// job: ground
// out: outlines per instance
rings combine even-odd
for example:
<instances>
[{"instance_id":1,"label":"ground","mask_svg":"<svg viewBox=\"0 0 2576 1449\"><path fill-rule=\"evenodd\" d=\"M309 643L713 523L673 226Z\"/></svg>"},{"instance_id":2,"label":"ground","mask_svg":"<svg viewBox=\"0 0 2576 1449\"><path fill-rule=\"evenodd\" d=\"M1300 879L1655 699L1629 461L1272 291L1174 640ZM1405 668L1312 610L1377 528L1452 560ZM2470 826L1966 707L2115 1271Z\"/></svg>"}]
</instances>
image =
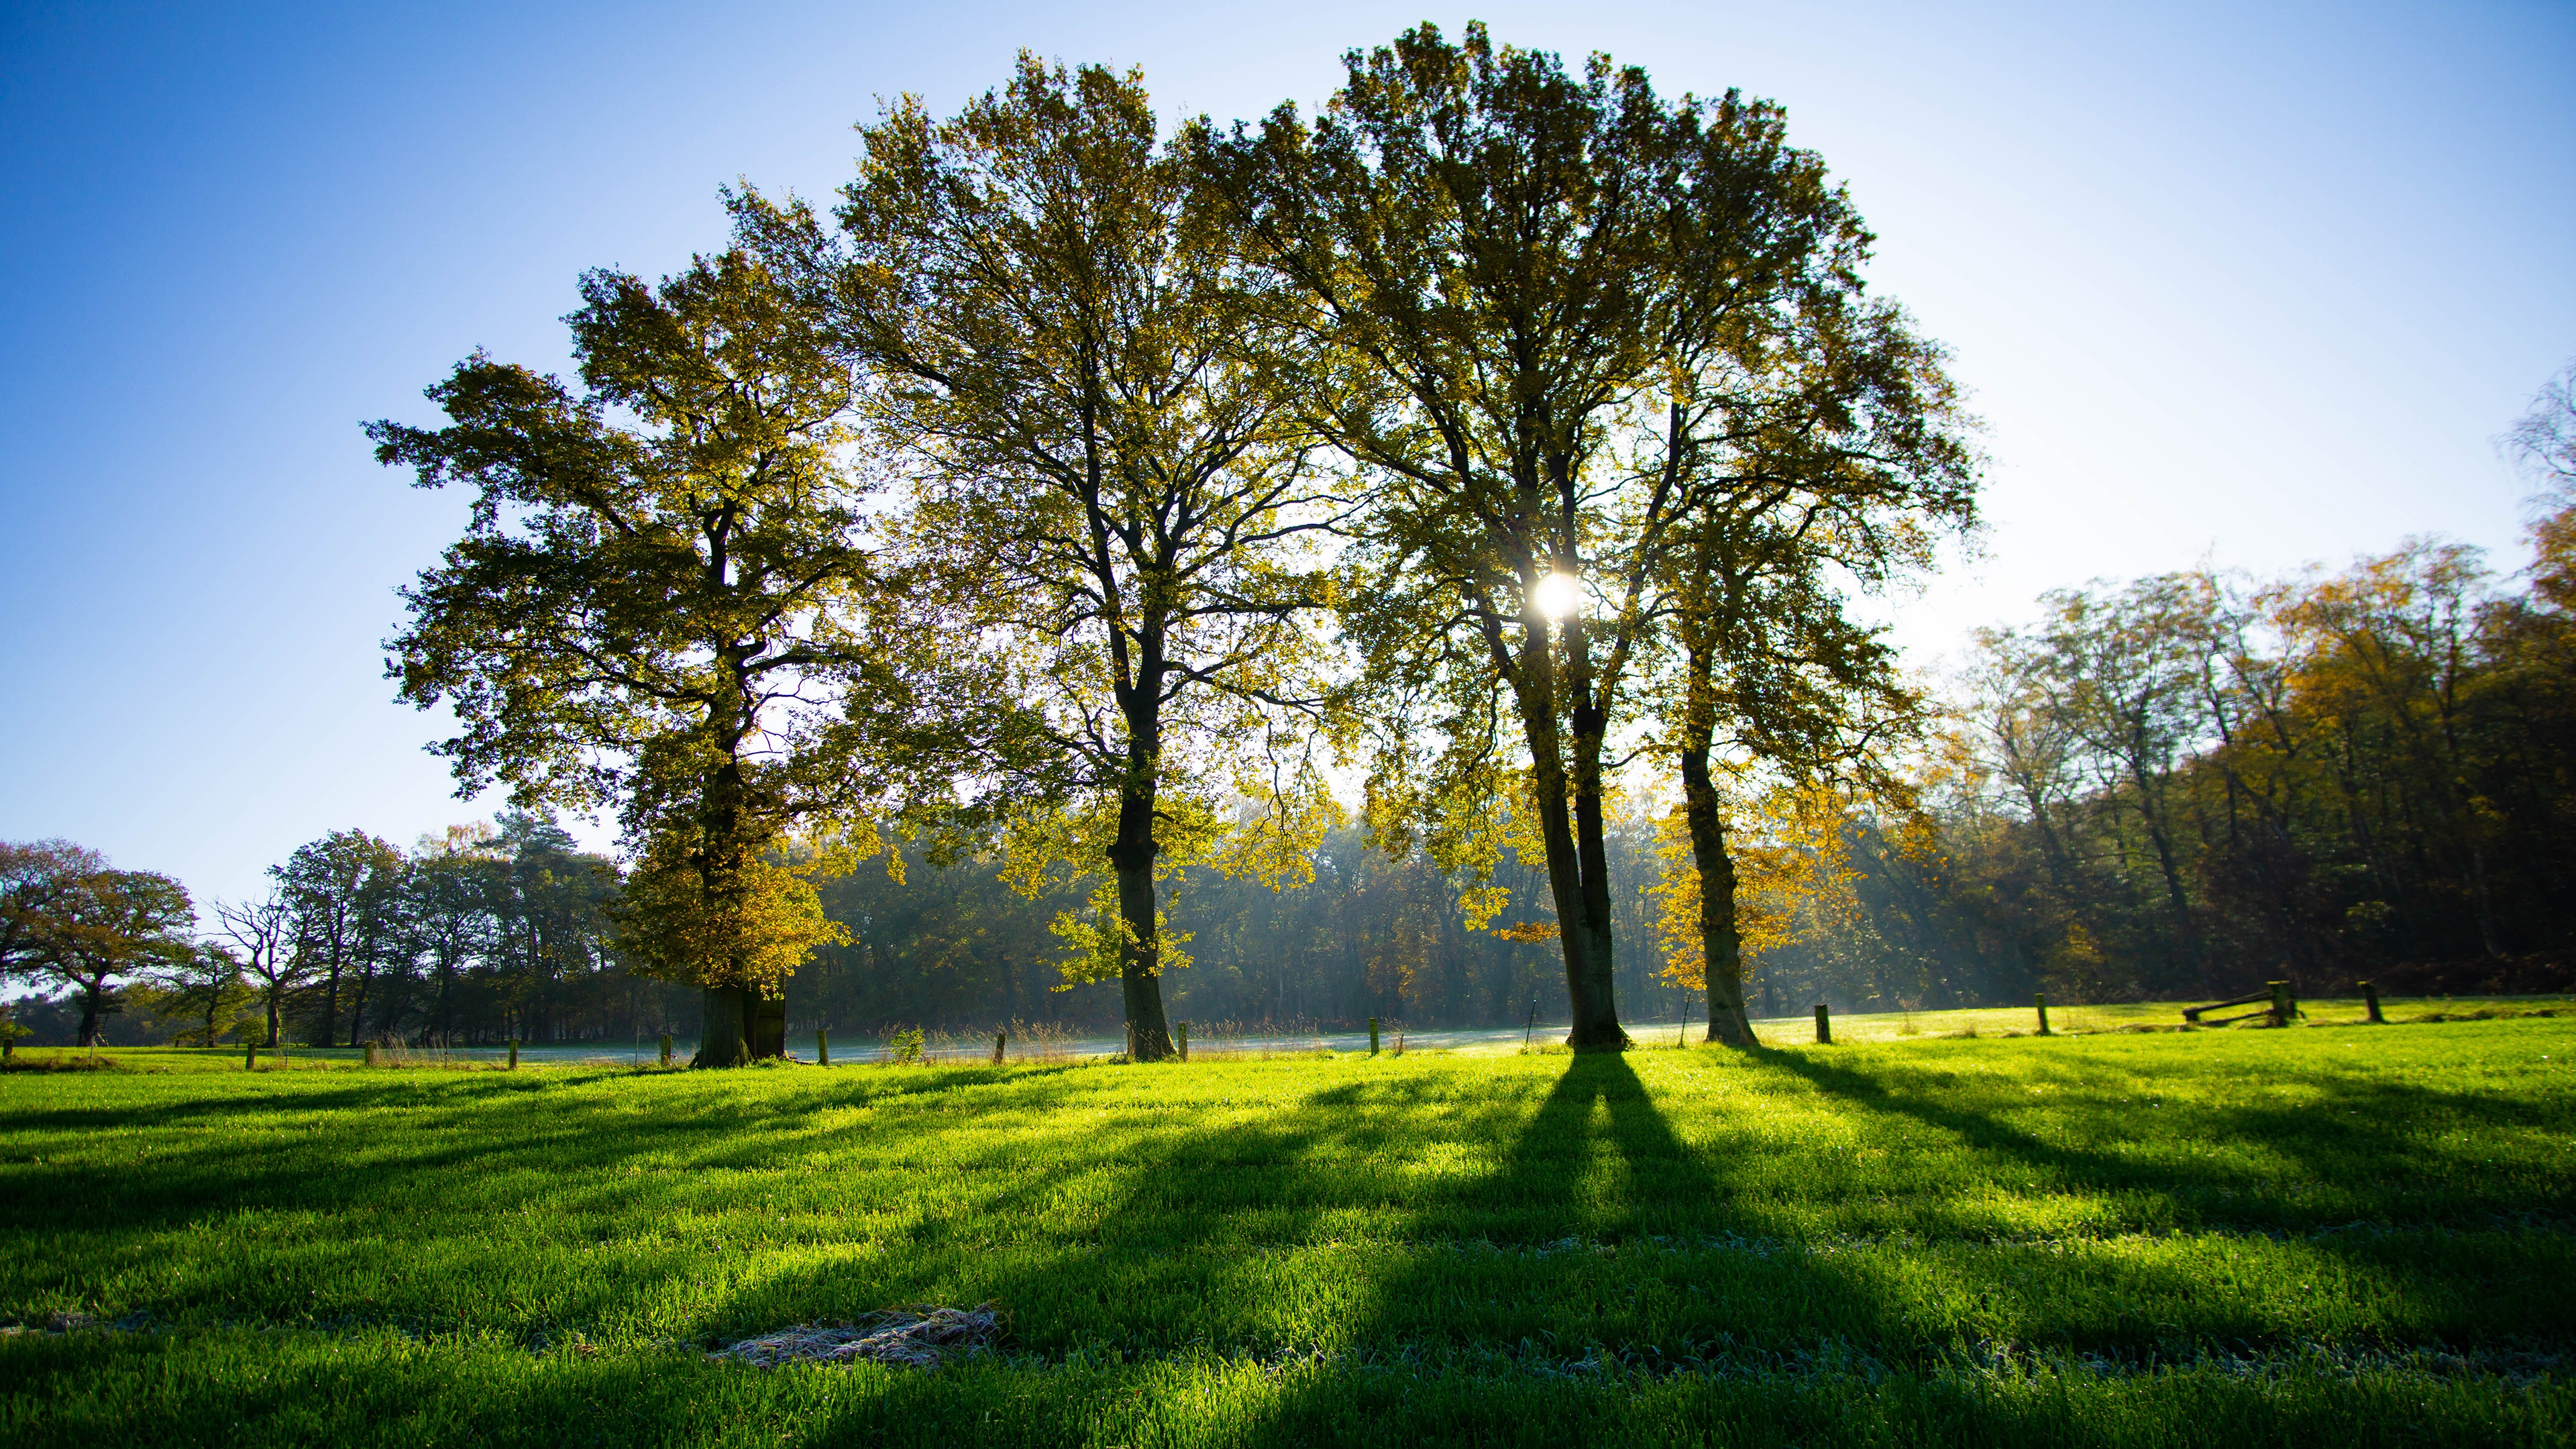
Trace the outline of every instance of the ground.
<instances>
[{"instance_id":1,"label":"ground","mask_svg":"<svg viewBox=\"0 0 2576 1449\"><path fill-rule=\"evenodd\" d=\"M344 1053L250 1074L228 1053L26 1054L0 1081L0 1325L0 1441L46 1443L1566 1443L2504 1444L2575 1438L2576 1016L2526 1004L2488 1021L2409 1002L2375 1028L2328 1009L2293 1030L2075 1034L1957 1039L1947 1018L1838 1023L1839 1044L1567 1054L1284 1055L1158 1064L776 1066L711 1074L603 1067L360 1067ZM1010 1325L999 1349L938 1368L745 1367L707 1350L758 1332L905 1306L990 1304Z\"/></svg>"}]
</instances>

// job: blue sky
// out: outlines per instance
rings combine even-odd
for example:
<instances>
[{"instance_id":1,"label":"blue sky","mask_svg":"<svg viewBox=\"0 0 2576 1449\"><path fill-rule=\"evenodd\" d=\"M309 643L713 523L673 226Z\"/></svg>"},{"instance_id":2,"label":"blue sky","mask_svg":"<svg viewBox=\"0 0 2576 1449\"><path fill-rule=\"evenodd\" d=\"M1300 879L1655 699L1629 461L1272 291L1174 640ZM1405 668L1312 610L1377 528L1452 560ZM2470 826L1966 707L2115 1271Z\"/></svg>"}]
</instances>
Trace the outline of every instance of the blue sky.
<instances>
[{"instance_id":1,"label":"blue sky","mask_svg":"<svg viewBox=\"0 0 2576 1449\"><path fill-rule=\"evenodd\" d=\"M451 800L441 763L419 752L440 721L393 704L379 664L401 583L455 534L463 499L415 492L373 464L358 425L380 415L425 420L419 390L471 349L558 367L575 276L591 265L660 273L724 239L715 191L735 178L821 195L842 181L873 97L914 89L943 111L1003 78L1015 49L1140 66L1167 111L1235 118L1329 93L1342 49L1481 15L1502 41L1645 64L1665 91L1741 89L1786 103L1795 139L1825 155L1882 238L1872 279L1953 348L1994 454L1987 549L1902 606L1900 634L1926 662L2050 586L2218 561L2267 571L2387 549L2408 533L2444 532L2516 557L2520 489L2489 444L2576 343L2576 5L1623 5L1573 7L827 5L13 6L0 19L0 809L0 838L64 835L184 879L201 898L254 891L263 867L324 830L358 824L399 841L493 806Z\"/></svg>"}]
</instances>

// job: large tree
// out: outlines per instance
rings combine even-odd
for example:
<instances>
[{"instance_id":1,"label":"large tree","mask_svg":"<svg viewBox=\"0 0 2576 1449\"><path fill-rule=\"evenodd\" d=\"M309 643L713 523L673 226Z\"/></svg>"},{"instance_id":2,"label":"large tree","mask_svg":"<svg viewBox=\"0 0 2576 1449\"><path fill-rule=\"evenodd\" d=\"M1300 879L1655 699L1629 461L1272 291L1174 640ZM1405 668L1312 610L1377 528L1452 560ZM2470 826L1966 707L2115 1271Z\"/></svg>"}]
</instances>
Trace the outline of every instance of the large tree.
<instances>
[{"instance_id":1,"label":"large tree","mask_svg":"<svg viewBox=\"0 0 2576 1449\"><path fill-rule=\"evenodd\" d=\"M79 1045L100 1045L104 1017L121 1009L118 987L125 980L184 960L197 949L191 937L196 915L185 889L172 878L149 872L97 869L72 876L33 921L32 974L61 982L77 993L80 1001Z\"/></svg>"},{"instance_id":2,"label":"large tree","mask_svg":"<svg viewBox=\"0 0 2576 1449\"><path fill-rule=\"evenodd\" d=\"M32 974L41 969L44 927L55 904L65 898L80 879L107 869L106 859L96 851L59 838L26 842L0 841L0 981Z\"/></svg>"},{"instance_id":3,"label":"large tree","mask_svg":"<svg viewBox=\"0 0 2576 1449\"><path fill-rule=\"evenodd\" d=\"M1696 877L1711 1041L1751 1044L1721 773L1757 767L1796 783L1836 778L1878 788L1892 783L1885 752L1921 718L1890 646L1851 615L1849 590L1882 588L1932 565L1936 541L1973 525L1978 463L1939 348L1918 336L1897 306L1866 295L1861 273L1872 239L1819 156L1790 146L1779 107L1730 95L1689 120L1686 177L1665 208L1667 281L1656 309L1662 405L1649 413L1660 446L1645 452L1672 501L1672 522L1657 557L1650 611L1659 624L1663 742L1678 770Z\"/></svg>"},{"instance_id":4,"label":"large tree","mask_svg":"<svg viewBox=\"0 0 2576 1449\"><path fill-rule=\"evenodd\" d=\"M706 1004L699 1065L731 1065L784 1046L757 1030L758 1010L817 943L837 939L808 882L775 858L791 827L847 810L851 775L834 723L854 680L866 677L879 712L913 707L896 674L870 669L904 642L878 611L864 529L870 482L848 455L849 372L826 338L755 257L733 252L701 259L657 286L613 271L587 274L571 325L580 385L476 355L428 391L450 420L435 430L382 421L371 428L381 462L412 466L424 488L462 481L477 489L467 534L403 593L412 617L389 647L403 699L452 707L461 732L433 748L450 759L462 796L505 782L522 806L617 807L636 866L625 904L626 950L642 969L699 984Z\"/></svg>"},{"instance_id":5,"label":"large tree","mask_svg":"<svg viewBox=\"0 0 2576 1449\"><path fill-rule=\"evenodd\" d=\"M1303 388L1325 433L1377 486L1346 611L1387 729L1371 791L1380 825L1515 838L1547 862L1579 1048L1618 1047L1603 799L1629 737L1650 741L1634 686L1674 617L1700 626L1679 650L1704 686L1684 697L1675 746L1702 808L1714 714L1708 682L1748 617L1710 618L1709 609L1784 609L1823 601L1822 558L1786 510L1813 498L1827 471L1864 472L1865 447L1926 426L1920 399L1904 419L1872 414L1886 379L1921 353L1892 311L1853 302L1866 235L1813 156L1788 148L1778 108L1738 98L1664 103L1640 72L1595 56L1579 78L1552 56L1494 46L1480 25L1452 47L1427 25L1348 63L1349 82L1311 127L1285 106L1258 130L1210 138L1204 158L1253 258L1271 277L1280 325L1305 329L1321 366ZM1704 575L1759 533L1778 561L1727 585ZM1526 793L1526 822L1495 822L1495 793ZM1803 642L1858 649L1848 629L1824 626ZM1730 1025L1741 1023L1740 993L1722 986L1712 999ZM1744 465L1756 453L1773 460L1766 478ZM1806 476L1776 476L1790 458Z\"/></svg>"},{"instance_id":6,"label":"large tree","mask_svg":"<svg viewBox=\"0 0 2576 1449\"><path fill-rule=\"evenodd\" d=\"M1059 922L1076 943L1073 979L1119 979L1135 1052L1150 1059L1170 1051L1159 977L1173 961L1156 880L1195 855L1256 868L1302 857L1274 848L1330 813L1306 729L1323 711L1316 639L1303 614L1317 598L1298 556L1301 536L1328 523L1339 505L1307 463L1310 444L1218 232L1201 216L1187 158L1162 142L1140 77L1090 66L1068 71L1024 54L1012 82L941 123L908 98L862 131L866 154L829 231L811 211L746 194L736 205L747 237L804 269L828 309L835 338L870 378L870 419L918 481L908 531L920 584L974 599L983 647L1011 661L1023 735L1017 769L987 780L989 809L1010 814L1016 878L1035 887L1049 865L1107 874L1090 917ZM1254 800L1249 830L1222 829L1229 795Z\"/></svg>"}]
</instances>

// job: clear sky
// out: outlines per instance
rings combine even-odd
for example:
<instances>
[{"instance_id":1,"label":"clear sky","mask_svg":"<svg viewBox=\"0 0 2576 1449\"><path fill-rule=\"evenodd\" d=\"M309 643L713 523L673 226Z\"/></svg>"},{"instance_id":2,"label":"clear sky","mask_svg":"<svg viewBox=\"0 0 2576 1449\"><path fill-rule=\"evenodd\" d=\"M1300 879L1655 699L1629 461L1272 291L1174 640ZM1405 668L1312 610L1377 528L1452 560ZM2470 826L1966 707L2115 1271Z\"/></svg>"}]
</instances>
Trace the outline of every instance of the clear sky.
<instances>
[{"instance_id":1,"label":"clear sky","mask_svg":"<svg viewBox=\"0 0 2576 1449\"><path fill-rule=\"evenodd\" d=\"M471 349L557 368L578 271L603 264L655 275L724 240L716 188L736 178L822 196L843 180L872 98L913 89L942 111L1003 80L1015 49L1140 66L1167 111L1241 118L1329 93L1343 49L1384 42L1412 21L1487 19L1499 41L1643 63L1666 92L1743 89L1787 104L1794 138L1826 156L1882 238L1873 280L1948 344L1992 431L1988 551L1903 607L1901 634L1927 660L2053 586L2216 561L2266 570L2387 549L2408 533L2445 532L2516 558L2519 488L2489 445L2576 342L2576 3L2543 4L1501 4L1457 11L1328 3L1229 7L1158 5L61 5L22 0L0 16L0 839L64 835L229 899L302 840L355 824L398 841L494 807L451 799L441 763L419 752L441 721L392 704L379 657L402 582L455 534L464 499L417 492L370 460L362 420L428 417L418 391Z\"/></svg>"}]
</instances>

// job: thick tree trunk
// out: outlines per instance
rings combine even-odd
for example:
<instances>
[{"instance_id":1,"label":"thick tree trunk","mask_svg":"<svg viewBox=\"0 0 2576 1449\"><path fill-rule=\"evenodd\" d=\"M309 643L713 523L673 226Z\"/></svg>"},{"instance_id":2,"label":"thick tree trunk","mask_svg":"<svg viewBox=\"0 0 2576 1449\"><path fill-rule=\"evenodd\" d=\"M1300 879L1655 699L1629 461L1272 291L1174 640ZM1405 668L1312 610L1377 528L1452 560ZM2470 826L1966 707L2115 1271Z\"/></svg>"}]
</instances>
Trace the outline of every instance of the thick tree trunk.
<instances>
[{"instance_id":1,"label":"thick tree trunk","mask_svg":"<svg viewBox=\"0 0 2576 1449\"><path fill-rule=\"evenodd\" d=\"M747 1065L753 1060L752 1045L755 1035L756 993L744 987L706 987L703 991L703 1016L699 1048L691 1062L692 1067L714 1068Z\"/></svg>"},{"instance_id":2,"label":"thick tree trunk","mask_svg":"<svg viewBox=\"0 0 2576 1449\"><path fill-rule=\"evenodd\" d=\"M1709 1018L1706 1040L1740 1048L1757 1046L1743 1001L1742 956L1736 904L1737 877L1724 837L1724 826L1708 767L1708 743L1703 737L1689 742L1680 754L1685 816L1699 878L1699 914L1704 957L1704 976Z\"/></svg>"},{"instance_id":3,"label":"thick tree trunk","mask_svg":"<svg viewBox=\"0 0 2576 1449\"><path fill-rule=\"evenodd\" d=\"M1598 761L1603 720L1597 709L1577 708L1573 721L1576 764L1572 805L1578 911L1566 933L1569 940L1580 935L1583 984L1568 1044L1578 1050L1622 1050L1631 1043L1618 1019L1615 1003L1615 952Z\"/></svg>"},{"instance_id":4,"label":"thick tree trunk","mask_svg":"<svg viewBox=\"0 0 2576 1449\"><path fill-rule=\"evenodd\" d=\"M1157 846L1152 833L1153 802L1151 796L1130 791L1121 802L1119 836L1109 855L1115 872L1124 936L1119 964L1124 1012L1136 1061L1159 1061L1173 1053L1160 988L1159 928L1154 868Z\"/></svg>"},{"instance_id":5,"label":"thick tree trunk","mask_svg":"<svg viewBox=\"0 0 2576 1449\"><path fill-rule=\"evenodd\" d=\"M1557 912L1572 1021L1567 1044L1578 1051L1623 1050L1630 1043L1617 1018L1607 946L1610 938L1605 919L1597 924L1587 920L1588 909L1581 857L1564 776L1543 761L1534 772L1535 804L1546 849L1549 888Z\"/></svg>"},{"instance_id":6,"label":"thick tree trunk","mask_svg":"<svg viewBox=\"0 0 2576 1449\"><path fill-rule=\"evenodd\" d=\"M82 1000L82 1012L78 1045L84 1048L91 1048L100 1045L99 1034L100 1023L103 1014L100 1009L100 988L92 986L84 989Z\"/></svg>"}]
</instances>

